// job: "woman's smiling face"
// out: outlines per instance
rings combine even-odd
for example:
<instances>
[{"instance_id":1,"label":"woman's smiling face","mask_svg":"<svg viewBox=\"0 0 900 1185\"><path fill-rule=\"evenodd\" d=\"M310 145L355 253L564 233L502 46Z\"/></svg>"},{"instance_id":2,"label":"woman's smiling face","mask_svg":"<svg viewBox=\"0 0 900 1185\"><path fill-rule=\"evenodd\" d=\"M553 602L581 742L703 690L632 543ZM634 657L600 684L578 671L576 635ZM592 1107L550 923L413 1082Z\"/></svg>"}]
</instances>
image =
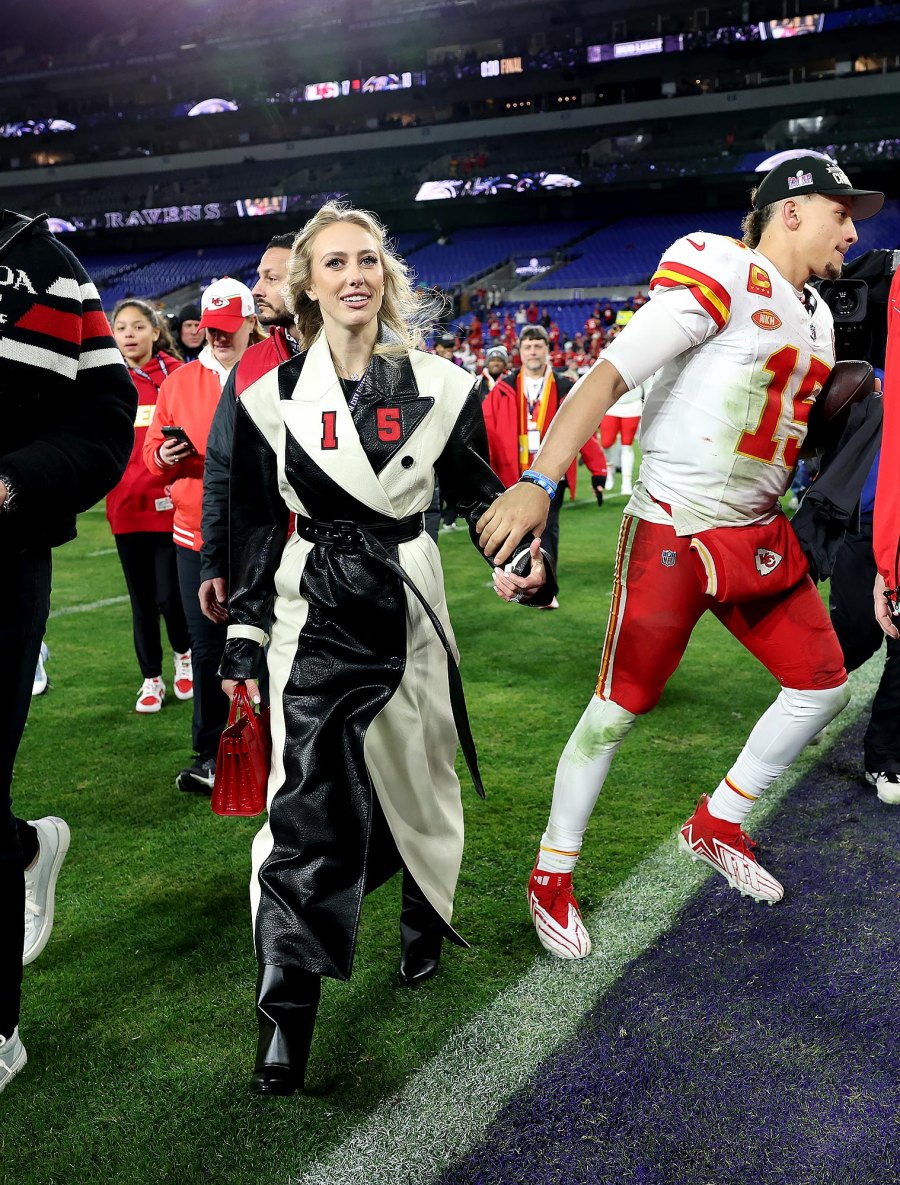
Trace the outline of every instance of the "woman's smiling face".
<instances>
[{"instance_id":1,"label":"woman's smiling face","mask_svg":"<svg viewBox=\"0 0 900 1185\"><path fill-rule=\"evenodd\" d=\"M330 324L352 330L369 324L377 315L381 307L384 288L384 270L378 246L371 234L362 227L352 222L337 222L324 228L314 239L311 248L311 285L307 292L309 298L318 301L327 333Z\"/></svg>"}]
</instances>

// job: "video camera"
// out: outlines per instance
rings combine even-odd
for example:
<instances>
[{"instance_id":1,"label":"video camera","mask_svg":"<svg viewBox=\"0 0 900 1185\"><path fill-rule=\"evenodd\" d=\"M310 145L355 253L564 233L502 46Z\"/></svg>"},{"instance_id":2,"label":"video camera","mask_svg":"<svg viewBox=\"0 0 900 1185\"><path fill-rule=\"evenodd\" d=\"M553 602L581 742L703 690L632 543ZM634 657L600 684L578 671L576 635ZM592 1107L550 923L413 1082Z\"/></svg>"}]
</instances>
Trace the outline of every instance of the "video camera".
<instances>
[{"instance_id":1,"label":"video camera","mask_svg":"<svg viewBox=\"0 0 900 1185\"><path fill-rule=\"evenodd\" d=\"M867 252L845 265L841 278L837 280L812 279L811 283L831 310L834 318L836 360L858 359L867 360L874 366L884 368L887 331L887 305L892 278L900 261L900 250L875 249Z\"/></svg>"}]
</instances>

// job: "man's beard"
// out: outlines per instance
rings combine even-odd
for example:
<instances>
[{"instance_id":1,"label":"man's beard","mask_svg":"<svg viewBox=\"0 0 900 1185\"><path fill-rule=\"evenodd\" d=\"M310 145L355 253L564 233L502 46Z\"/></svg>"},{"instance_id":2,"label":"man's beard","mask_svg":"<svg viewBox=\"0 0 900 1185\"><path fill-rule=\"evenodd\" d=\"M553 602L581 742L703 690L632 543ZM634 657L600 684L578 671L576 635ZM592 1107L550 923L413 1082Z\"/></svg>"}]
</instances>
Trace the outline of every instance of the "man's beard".
<instances>
[{"instance_id":1,"label":"man's beard","mask_svg":"<svg viewBox=\"0 0 900 1185\"><path fill-rule=\"evenodd\" d=\"M290 329L294 327L294 318L285 307L283 311L276 313L271 309L267 312L258 310L257 315L259 323L263 328L280 327Z\"/></svg>"},{"instance_id":2,"label":"man's beard","mask_svg":"<svg viewBox=\"0 0 900 1185\"><path fill-rule=\"evenodd\" d=\"M825 268L825 278L831 281L839 279L842 273L842 267L828 263Z\"/></svg>"}]
</instances>

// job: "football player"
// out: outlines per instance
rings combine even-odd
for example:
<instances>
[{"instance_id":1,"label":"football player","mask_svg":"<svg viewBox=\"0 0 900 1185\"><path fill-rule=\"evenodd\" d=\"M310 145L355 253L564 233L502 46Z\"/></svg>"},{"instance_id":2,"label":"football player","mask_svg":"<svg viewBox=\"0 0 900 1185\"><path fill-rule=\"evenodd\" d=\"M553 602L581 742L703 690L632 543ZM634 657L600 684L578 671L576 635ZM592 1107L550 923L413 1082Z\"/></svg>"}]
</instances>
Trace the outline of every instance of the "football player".
<instances>
[{"instance_id":1,"label":"football player","mask_svg":"<svg viewBox=\"0 0 900 1185\"><path fill-rule=\"evenodd\" d=\"M541 945L562 958L582 958L591 947L572 889L572 876L589 818L618 747L638 716L655 706L700 616L709 609L777 679L782 691L754 728L732 767L681 829L680 847L719 871L740 893L773 905L783 897L783 887L758 861L742 825L753 803L850 699L841 651L797 541L779 506L804 441L809 412L834 363L832 313L806 284L810 276L835 278L857 237L854 222L879 212L884 194L855 188L837 163L816 153L781 162L754 190L742 241L699 232L683 236L666 251L651 282L651 297L563 403L530 468L482 517L477 527L486 553L501 567L527 530L540 534L555 487L579 448L620 395L649 380L641 424L643 457L640 478L626 507L616 556L613 596L596 691L559 760L550 814L527 893ZM494 584L505 599L517 599L528 582L499 571Z\"/></svg>"}]
</instances>

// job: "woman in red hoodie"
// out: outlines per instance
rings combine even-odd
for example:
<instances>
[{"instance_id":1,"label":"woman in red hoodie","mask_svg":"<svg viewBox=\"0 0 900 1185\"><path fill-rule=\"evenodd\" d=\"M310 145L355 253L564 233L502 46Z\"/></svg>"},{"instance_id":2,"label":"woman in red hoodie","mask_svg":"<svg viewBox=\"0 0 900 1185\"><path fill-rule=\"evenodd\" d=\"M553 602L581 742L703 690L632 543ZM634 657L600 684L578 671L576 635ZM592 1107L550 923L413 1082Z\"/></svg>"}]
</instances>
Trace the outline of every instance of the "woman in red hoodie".
<instances>
[{"instance_id":1,"label":"woman in red hoodie","mask_svg":"<svg viewBox=\"0 0 900 1185\"><path fill-rule=\"evenodd\" d=\"M178 699L191 699L193 688L189 632L179 592L175 547L172 539L173 507L163 477L149 473L142 459L143 443L157 403L158 389L167 375L185 364L163 350L153 353L161 331L159 316L145 301L131 298L118 303L111 319L114 338L125 360L138 394L134 446L122 480L107 496L107 515L115 540L132 604L134 643L143 678L135 709L143 714L159 712L167 690L162 675L160 615L164 618L168 637L174 653L174 690Z\"/></svg>"}]
</instances>

